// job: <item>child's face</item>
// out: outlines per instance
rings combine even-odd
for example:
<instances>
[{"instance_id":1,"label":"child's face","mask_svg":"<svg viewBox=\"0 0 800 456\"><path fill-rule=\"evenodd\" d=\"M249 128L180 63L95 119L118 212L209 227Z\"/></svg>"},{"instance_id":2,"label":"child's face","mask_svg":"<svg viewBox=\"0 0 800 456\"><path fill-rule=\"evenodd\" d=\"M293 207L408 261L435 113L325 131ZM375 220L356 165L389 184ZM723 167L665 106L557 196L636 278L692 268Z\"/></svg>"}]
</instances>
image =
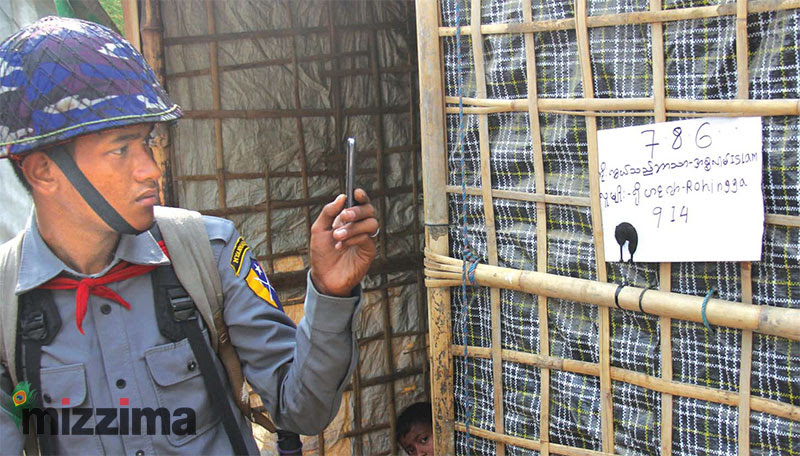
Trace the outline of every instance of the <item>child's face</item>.
<instances>
[{"instance_id":1,"label":"child's face","mask_svg":"<svg viewBox=\"0 0 800 456\"><path fill-rule=\"evenodd\" d=\"M430 424L414 423L408 433L402 436L399 441L400 445L409 456L433 456L433 449L432 428Z\"/></svg>"}]
</instances>

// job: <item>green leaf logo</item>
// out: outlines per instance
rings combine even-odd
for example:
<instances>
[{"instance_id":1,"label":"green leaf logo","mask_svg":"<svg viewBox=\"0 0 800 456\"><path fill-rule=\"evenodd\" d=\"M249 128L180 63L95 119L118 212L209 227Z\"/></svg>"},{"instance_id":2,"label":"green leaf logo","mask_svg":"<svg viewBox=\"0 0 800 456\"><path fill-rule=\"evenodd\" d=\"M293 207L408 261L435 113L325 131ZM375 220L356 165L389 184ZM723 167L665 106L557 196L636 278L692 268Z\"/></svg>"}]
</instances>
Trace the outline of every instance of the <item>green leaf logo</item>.
<instances>
[{"instance_id":1,"label":"green leaf logo","mask_svg":"<svg viewBox=\"0 0 800 456\"><path fill-rule=\"evenodd\" d=\"M16 385L11 397L13 404L0 404L0 409L12 418L19 429L19 427L22 420L23 411L34 407L36 396L36 390L32 388L30 382L24 381Z\"/></svg>"}]
</instances>

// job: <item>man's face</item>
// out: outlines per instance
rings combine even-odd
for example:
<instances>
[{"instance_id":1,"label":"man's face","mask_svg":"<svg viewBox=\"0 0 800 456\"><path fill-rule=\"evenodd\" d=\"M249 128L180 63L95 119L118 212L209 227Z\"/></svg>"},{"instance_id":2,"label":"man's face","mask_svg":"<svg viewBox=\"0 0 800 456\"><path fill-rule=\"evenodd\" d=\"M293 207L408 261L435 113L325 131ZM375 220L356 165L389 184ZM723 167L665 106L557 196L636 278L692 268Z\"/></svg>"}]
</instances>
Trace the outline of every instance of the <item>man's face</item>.
<instances>
[{"instance_id":1,"label":"man's face","mask_svg":"<svg viewBox=\"0 0 800 456\"><path fill-rule=\"evenodd\" d=\"M100 193L130 225L139 230L149 229L153 222L153 206L159 203L158 183L161 173L152 156L152 151L147 145L153 124L139 124L81 136L74 141L74 160L80 169ZM75 203L88 212L86 216L110 229L88 206L81 197Z\"/></svg>"},{"instance_id":2,"label":"man's face","mask_svg":"<svg viewBox=\"0 0 800 456\"><path fill-rule=\"evenodd\" d=\"M430 424L414 423L408 433L402 436L399 440L400 445L409 456L430 456L434 455L433 448L432 429Z\"/></svg>"}]
</instances>

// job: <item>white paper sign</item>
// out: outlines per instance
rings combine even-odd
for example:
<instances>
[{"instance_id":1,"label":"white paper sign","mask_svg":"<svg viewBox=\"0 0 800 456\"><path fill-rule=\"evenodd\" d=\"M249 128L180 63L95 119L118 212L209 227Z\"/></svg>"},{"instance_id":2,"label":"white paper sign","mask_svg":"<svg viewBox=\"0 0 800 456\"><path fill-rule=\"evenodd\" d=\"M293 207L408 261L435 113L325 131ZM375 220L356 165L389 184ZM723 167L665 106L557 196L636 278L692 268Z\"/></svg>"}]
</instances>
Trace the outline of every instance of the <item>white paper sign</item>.
<instances>
[{"instance_id":1,"label":"white paper sign","mask_svg":"<svg viewBox=\"0 0 800 456\"><path fill-rule=\"evenodd\" d=\"M632 260L636 262L717 261L760 261L764 219L762 188L762 123L760 117L745 118L702 118L598 131L600 198L606 260L612 262Z\"/></svg>"}]
</instances>

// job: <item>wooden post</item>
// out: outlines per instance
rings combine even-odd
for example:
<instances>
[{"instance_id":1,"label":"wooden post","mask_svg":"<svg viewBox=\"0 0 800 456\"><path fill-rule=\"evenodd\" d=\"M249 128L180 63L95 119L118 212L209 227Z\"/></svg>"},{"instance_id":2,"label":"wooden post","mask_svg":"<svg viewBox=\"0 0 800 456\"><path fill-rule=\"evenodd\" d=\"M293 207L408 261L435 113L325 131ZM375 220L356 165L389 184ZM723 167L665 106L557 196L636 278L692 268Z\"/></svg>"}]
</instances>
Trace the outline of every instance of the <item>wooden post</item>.
<instances>
[{"instance_id":1,"label":"wooden post","mask_svg":"<svg viewBox=\"0 0 800 456\"><path fill-rule=\"evenodd\" d=\"M134 48L142 52L141 43L141 37L139 27L139 12L137 0L121 0L124 28L123 33L125 38L132 44Z\"/></svg>"},{"instance_id":2,"label":"wooden post","mask_svg":"<svg viewBox=\"0 0 800 456\"><path fill-rule=\"evenodd\" d=\"M424 209L426 245L432 251L445 255L449 252L448 203L444 185L447 181L447 171L445 141L445 127L441 52L438 31L440 16L437 0L417 0L416 5L417 39L419 74L421 145L423 171ZM431 373L431 395L433 418L434 448L437 455L454 455L453 358L450 351L452 330L450 303L450 290L446 288L429 288L428 293L429 334Z\"/></svg>"},{"instance_id":3,"label":"wooden post","mask_svg":"<svg viewBox=\"0 0 800 456\"><path fill-rule=\"evenodd\" d=\"M163 39L163 28L160 13L160 5L158 0L143 0L141 31L142 54L155 73L159 82L166 88ZM162 204L170 206L177 204L173 186L171 160L172 145L170 141L169 131L166 125L157 123L153 152L155 161L163 172L160 181L160 197Z\"/></svg>"}]
</instances>

